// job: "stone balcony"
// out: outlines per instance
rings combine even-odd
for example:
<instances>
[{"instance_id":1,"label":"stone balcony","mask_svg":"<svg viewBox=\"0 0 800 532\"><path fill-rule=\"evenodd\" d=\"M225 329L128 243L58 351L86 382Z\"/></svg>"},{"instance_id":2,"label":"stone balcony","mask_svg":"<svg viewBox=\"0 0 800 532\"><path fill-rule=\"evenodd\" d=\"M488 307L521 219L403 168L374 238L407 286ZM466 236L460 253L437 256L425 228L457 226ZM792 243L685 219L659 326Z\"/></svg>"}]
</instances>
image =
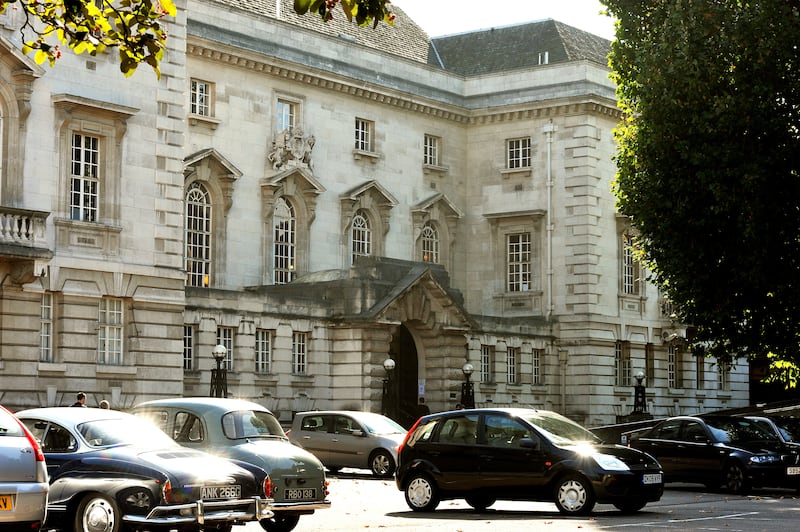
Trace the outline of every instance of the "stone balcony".
<instances>
[{"instance_id":1,"label":"stone balcony","mask_svg":"<svg viewBox=\"0 0 800 532\"><path fill-rule=\"evenodd\" d=\"M45 212L0 206L0 262L26 265L23 269L36 276L41 276L46 263L52 258L53 254L47 246L45 235L46 223L49 213Z\"/></svg>"}]
</instances>

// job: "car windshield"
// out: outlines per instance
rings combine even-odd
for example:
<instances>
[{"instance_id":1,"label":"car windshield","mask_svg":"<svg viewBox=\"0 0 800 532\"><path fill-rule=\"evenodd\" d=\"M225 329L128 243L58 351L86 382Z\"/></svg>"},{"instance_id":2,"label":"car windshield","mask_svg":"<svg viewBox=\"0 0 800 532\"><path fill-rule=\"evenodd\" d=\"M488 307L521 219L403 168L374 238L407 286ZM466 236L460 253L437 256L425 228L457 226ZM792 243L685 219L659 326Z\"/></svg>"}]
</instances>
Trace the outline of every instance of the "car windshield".
<instances>
[{"instance_id":1,"label":"car windshield","mask_svg":"<svg viewBox=\"0 0 800 532\"><path fill-rule=\"evenodd\" d=\"M707 418L706 424L716 441L723 443L742 443L758 441L778 441L778 436L773 432L766 429L749 419L743 418Z\"/></svg>"},{"instance_id":2,"label":"car windshield","mask_svg":"<svg viewBox=\"0 0 800 532\"><path fill-rule=\"evenodd\" d=\"M400 425L391 419L378 415L373 416L369 416L363 419L359 419L369 433L380 435L389 434L405 434L407 431Z\"/></svg>"},{"instance_id":3,"label":"car windshield","mask_svg":"<svg viewBox=\"0 0 800 532\"><path fill-rule=\"evenodd\" d=\"M23 436L22 430L19 424L15 419L12 414L0 408L0 437L5 436Z\"/></svg>"},{"instance_id":4,"label":"car windshield","mask_svg":"<svg viewBox=\"0 0 800 532\"><path fill-rule=\"evenodd\" d=\"M136 418L127 418L123 419L109 419L95 420L82 423L76 428L90 446L95 447L104 447L124 445L130 445L154 448L174 447L179 446L175 442L150 422Z\"/></svg>"},{"instance_id":5,"label":"car windshield","mask_svg":"<svg viewBox=\"0 0 800 532\"><path fill-rule=\"evenodd\" d=\"M800 420L792 418L774 418L774 421L781 433L785 441L795 443L800 442Z\"/></svg>"},{"instance_id":6,"label":"car windshield","mask_svg":"<svg viewBox=\"0 0 800 532\"><path fill-rule=\"evenodd\" d=\"M600 443L600 439L591 432L574 422L565 417L553 412L536 412L522 417L540 430L539 431L556 445L568 445L580 443Z\"/></svg>"},{"instance_id":7,"label":"car windshield","mask_svg":"<svg viewBox=\"0 0 800 532\"><path fill-rule=\"evenodd\" d=\"M222 418L222 424L223 432L228 439L276 438L285 439L285 434L278 420L270 412L248 410L227 412Z\"/></svg>"}]
</instances>

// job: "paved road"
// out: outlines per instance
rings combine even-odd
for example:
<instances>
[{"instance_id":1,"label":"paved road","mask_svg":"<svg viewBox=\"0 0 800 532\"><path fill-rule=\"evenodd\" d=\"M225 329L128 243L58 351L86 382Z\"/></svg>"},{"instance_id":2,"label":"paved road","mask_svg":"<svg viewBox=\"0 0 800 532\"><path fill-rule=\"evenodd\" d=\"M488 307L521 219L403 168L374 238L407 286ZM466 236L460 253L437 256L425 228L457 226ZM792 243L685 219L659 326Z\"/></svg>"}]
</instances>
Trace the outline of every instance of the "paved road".
<instances>
[{"instance_id":1,"label":"paved road","mask_svg":"<svg viewBox=\"0 0 800 532\"><path fill-rule=\"evenodd\" d=\"M705 493L701 487L688 485L670 486L661 501L649 505L636 515L622 515L611 505L597 505L594 514L587 518L563 518L552 503L498 502L486 513L478 514L462 500L442 502L433 513L418 513L410 511L401 492L397 490L393 480L375 480L364 472L343 473L330 479L332 508L302 517L295 532L388 530L434 532L521 532L529 530L546 531L657 530L723 530L727 532L746 531L795 531L800 517L800 498L791 491L757 491L745 497L719 493ZM250 524L243 528L235 527L234 532L263 532L257 524Z\"/></svg>"}]
</instances>

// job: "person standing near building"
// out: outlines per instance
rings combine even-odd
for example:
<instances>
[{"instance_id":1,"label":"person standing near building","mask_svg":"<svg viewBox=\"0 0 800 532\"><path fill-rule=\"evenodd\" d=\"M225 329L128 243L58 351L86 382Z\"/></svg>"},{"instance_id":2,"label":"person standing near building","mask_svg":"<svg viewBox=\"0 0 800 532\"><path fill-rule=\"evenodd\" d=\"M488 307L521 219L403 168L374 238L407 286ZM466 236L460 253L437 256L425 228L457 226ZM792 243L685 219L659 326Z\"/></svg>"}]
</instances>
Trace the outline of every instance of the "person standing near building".
<instances>
[{"instance_id":1,"label":"person standing near building","mask_svg":"<svg viewBox=\"0 0 800 532\"><path fill-rule=\"evenodd\" d=\"M71 405L73 407L86 407L85 402L86 404L86 394L83 392L78 392L76 395L76 402Z\"/></svg>"},{"instance_id":2,"label":"person standing near building","mask_svg":"<svg viewBox=\"0 0 800 532\"><path fill-rule=\"evenodd\" d=\"M431 412L429 408L425 402L425 398L423 397L419 397L418 402L418 415L421 417L430 414Z\"/></svg>"}]
</instances>

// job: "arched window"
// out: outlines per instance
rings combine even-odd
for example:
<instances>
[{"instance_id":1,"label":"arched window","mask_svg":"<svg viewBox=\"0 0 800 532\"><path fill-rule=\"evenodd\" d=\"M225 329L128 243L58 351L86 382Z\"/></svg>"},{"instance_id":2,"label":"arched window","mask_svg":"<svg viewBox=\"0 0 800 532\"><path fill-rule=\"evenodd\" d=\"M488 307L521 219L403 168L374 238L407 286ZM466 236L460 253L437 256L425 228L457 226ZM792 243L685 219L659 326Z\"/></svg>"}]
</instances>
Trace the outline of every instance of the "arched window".
<instances>
[{"instance_id":1,"label":"arched window","mask_svg":"<svg viewBox=\"0 0 800 532\"><path fill-rule=\"evenodd\" d=\"M274 226L273 271L274 284L285 284L294 280L296 255L296 218L293 206L283 198L278 198L275 204L273 219Z\"/></svg>"},{"instance_id":2,"label":"arched window","mask_svg":"<svg viewBox=\"0 0 800 532\"><path fill-rule=\"evenodd\" d=\"M421 260L424 262L439 263L439 232L431 222L426 222L421 232L421 247L422 255Z\"/></svg>"},{"instance_id":3,"label":"arched window","mask_svg":"<svg viewBox=\"0 0 800 532\"><path fill-rule=\"evenodd\" d=\"M185 239L186 251L185 261L186 275L186 286L209 287L211 281L210 277L212 233L212 207L207 189L201 183L195 182L190 185L186 195Z\"/></svg>"},{"instance_id":4,"label":"arched window","mask_svg":"<svg viewBox=\"0 0 800 532\"><path fill-rule=\"evenodd\" d=\"M354 263L357 257L362 256L368 256L372 254L372 236L369 221L363 210L359 209L356 213L353 218L351 229L351 263Z\"/></svg>"}]
</instances>

